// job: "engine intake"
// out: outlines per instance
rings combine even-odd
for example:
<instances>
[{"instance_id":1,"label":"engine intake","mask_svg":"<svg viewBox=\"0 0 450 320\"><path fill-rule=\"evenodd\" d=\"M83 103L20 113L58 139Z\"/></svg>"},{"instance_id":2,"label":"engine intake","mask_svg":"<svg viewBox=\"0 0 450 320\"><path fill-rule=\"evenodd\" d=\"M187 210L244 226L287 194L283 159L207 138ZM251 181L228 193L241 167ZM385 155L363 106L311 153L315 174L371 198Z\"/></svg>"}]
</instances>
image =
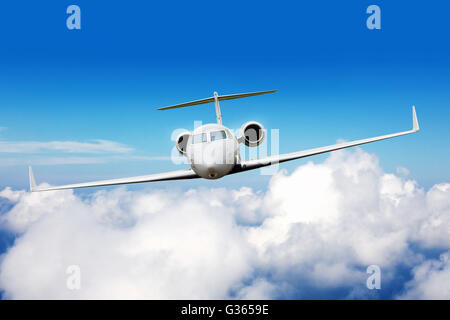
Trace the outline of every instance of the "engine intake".
<instances>
[{"instance_id":1,"label":"engine intake","mask_svg":"<svg viewBox=\"0 0 450 320\"><path fill-rule=\"evenodd\" d=\"M249 147L254 147L258 146L264 141L265 137L265 130L262 124L259 123L254 121L251 121L244 124L243 124L240 130L240 135L239 140L240 142L244 142L245 145Z\"/></svg>"},{"instance_id":2,"label":"engine intake","mask_svg":"<svg viewBox=\"0 0 450 320\"><path fill-rule=\"evenodd\" d=\"M189 132L183 132L185 133L181 133L176 139L176 147L180 154L185 155L186 155L186 149L188 141L190 134Z\"/></svg>"}]
</instances>

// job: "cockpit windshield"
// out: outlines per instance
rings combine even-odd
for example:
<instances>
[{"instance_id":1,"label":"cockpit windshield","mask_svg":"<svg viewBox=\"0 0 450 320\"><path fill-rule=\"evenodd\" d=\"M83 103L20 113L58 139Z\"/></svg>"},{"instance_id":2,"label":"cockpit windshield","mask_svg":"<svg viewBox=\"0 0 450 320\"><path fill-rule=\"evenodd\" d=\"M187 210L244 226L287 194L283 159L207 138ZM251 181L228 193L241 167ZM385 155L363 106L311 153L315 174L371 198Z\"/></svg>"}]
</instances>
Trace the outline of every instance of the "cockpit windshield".
<instances>
[{"instance_id":1,"label":"cockpit windshield","mask_svg":"<svg viewBox=\"0 0 450 320\"><path fill-rule=\"evenodd\" d=\"M211 139L211 141L219 140L224 139L226 139L226 135L225 131L221 130L222 131L213 131L210 133Z\"/></svg>"},{"instance_id":2,"label":"cockpit windshield","mask_svg":"<svg viewBox=\"0 0 450 320\"><path fill-rule=\"evenodd\" d=\"M199 133L201 134L197 134L193 135L193 138L192 143L195 144L205 142L207 142L207 137L206 133Z\"/></svg>"}]
</instances>

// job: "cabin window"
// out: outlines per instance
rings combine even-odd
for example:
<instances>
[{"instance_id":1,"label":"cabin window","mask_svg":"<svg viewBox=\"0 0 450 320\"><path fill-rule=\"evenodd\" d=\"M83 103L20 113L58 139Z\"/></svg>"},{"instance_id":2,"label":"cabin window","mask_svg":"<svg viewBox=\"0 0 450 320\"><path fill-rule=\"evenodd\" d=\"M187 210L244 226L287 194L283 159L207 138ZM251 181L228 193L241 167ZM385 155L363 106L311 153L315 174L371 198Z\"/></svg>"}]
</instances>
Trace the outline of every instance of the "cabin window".
<instances>
[{"instance_id":1,"label":"cabin window","mask_svg":"<svg viewBox=\"0 0 450 320\"><path fill-rule=\"evenodd\" d=\"M225 131L221 130L222 131L214 131L210 133L211 137L211 141L219 140L223 139L227 139L225 138L227 137Z\"/></svg>"},{"instance_id":2,"label":"cabin window","mask_svg":"<svg viewBox=\"0 0 450 320\"><path fill-rule=\"evenodd\" d=\"M207 137L206 133L201 133L199 134L195 134L193 137L192 143L195 144L205 142L207 142Z\"/></svg>"}]
</instances>

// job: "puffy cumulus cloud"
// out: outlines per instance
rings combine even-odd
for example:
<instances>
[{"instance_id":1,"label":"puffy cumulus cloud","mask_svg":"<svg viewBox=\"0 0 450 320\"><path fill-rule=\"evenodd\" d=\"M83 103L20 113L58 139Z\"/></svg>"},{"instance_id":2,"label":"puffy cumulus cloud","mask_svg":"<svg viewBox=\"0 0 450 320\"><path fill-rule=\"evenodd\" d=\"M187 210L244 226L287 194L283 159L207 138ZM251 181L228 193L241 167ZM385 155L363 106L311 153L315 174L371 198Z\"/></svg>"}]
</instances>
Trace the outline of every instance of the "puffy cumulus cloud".
<instances>
[{"instance_id":1,"label":"puffy cumulus cloud","mask_svg":"<svg viewBox=\"0 0 450 320\"><path fill-rule=\"evenodd\" d=\"M428 260L413 269L414 278L406 284L407 292L399 298L406 299L450 299L450 261L449 256L450 252L446 252L440 256L440 260Z\"/></svg>"},{"instance_id":2,"label":"puffy cumulus cloud","mask_svg":"<svg viewBox=\"0 0 450 320\"><path fill-rule=\"evenodd\" d=\"M250 275L252 266L250 249L244 243L242 230L236 227L226 207L215 206L212 202L204 201L203 195L197 191L190 191L188 196L166 192L144 193L126 191L123 187L109 191L99 191L84 201L70 191L41 193L21 193L14 207L3 216L4 224L13 230L23 232L3 258L0 274L0 286L5 292L7 298L203 298L219 298L227 296L229 289L244 277ZM66 288L66 268L71 265L78 265L81 271L81 290L71 291Z\"/></svg>"},{"instance_id":3,"label":"puffy cumulus cloud","mask_svg":"<svg viewBox=\"0 0 450 320\"><path fill-rule=\"evenodd\" d=\"M376 156L358 150L333 152L323 163L308 162L291 172L281 171L274 176L264 192L245 187L236 190L199 188L185 191L157 190L131 192L124 188L104 189L82 198L70 191L34 193L4 189L0 194L10 205L4 207L0 222L2 228L18 234L14 243L0 259L0 287L8 298L233 298L243 299L262 298L372 298L374 292L366 288L367 266L374 264L380 266L382 273L382 288L378 297L448 297L448 291L437 283L449 283L449 266L447 254L439 261L427 258L428 250L444 253L450 249L450 184L439 184L426 191L404 175L383 173ZM81 290L69 290L66 285L69 275L65 272L70 265L79 265L81 272Z\"/></svg>"}]
</instances>

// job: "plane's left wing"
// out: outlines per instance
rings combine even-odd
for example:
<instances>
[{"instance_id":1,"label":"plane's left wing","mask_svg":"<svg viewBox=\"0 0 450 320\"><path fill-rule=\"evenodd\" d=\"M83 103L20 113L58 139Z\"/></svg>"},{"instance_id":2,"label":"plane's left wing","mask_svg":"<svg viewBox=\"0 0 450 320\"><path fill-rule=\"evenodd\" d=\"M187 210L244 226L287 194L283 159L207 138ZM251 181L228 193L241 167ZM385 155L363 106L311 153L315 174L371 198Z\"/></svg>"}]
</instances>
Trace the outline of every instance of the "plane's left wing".
<instances>
[{"instance_id":1,"label":"plane's left wing","mask_svg":"<svg viewBox=\"0 0 450 320\"><path fill-rule=\"evenodd\" d=\"M402 132L385 135L376 137L347 142L340 143L333 145L322 147L301 151L286 154L270 156L265 158L252 160L243 161L233 169L232 173L236 173L254 169L279 163L297 159L315 155L333 151L346 148L378 141L392 138L413 133L419 131L419 126L416 114L415 107L412 107L413 123L413 127L411 130Z\"/></svg>"},{"instance_id":2,"label":"plane's left wing","mask_svg":"<svg viewBox=\"0 0 450 320\"><path fill-rule=\"evenodd\" d=\"M29 169L30 191L34 192L39 191L48 191L55 190L70 189L90 187L107 186L123 184L150 182L158 181L175 180L188 179L199 178L199 176L191 169L174 171L134 177L105 180L84 183L74 184L59 186L41 187L37 187L31 166L30 165Z\"/></svg>"}]
</instances>

